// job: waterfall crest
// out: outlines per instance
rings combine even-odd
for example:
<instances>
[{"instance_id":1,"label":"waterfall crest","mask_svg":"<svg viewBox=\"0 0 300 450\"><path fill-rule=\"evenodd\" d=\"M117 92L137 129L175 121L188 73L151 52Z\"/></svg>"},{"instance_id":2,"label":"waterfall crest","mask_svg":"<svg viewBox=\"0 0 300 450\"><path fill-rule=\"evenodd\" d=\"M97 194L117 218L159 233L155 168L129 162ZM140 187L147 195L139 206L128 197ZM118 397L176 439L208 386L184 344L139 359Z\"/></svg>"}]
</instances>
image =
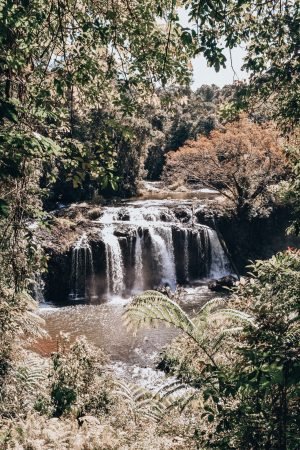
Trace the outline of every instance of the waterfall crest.
<instances>
[{"instance_id":1,"label":"waterfall crest","mask_svg":"<svg viewBox=\"0 0 300 450\"><path fill-rule=\"evenodd\" d=\"M142 206L136 202L125 206L105 207L101 218L93 222L99 231L99 240L102 244L101 251L97 250L97 257L93 259L92 248L85 233L74 245L72 251L71 298L77 299L89 297L94 291L96 278L97 295L115 296L125 296L161 286L168 286L174 290L177 284L187 284L208 278L219 278L232 273L228 259L215 230L195 222L192 208L179 212L165 205L143 202Z\"/></svg>"}]
</instances>

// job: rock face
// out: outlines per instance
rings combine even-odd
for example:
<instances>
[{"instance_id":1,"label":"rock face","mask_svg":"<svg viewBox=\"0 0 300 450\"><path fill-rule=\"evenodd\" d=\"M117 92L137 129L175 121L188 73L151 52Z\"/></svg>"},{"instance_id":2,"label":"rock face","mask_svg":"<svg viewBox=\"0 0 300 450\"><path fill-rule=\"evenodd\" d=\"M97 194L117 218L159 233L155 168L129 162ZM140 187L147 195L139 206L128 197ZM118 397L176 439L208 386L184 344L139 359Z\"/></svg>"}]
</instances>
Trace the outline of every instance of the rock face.
<instances>
[{"instance_id":1,"label":"rock face","mask_svg":"<svg viewBox=\"0 0 300 450\"><path fill-rule=\"evenodd\" d=\"M210 285L211 290L218 292L224 291L224 286L232 287L232 278L222 278L237 272L245 274L249 259L268 258L277 251L285 248L289 245L298 248L300 244L299 239L287 237L285 231L289 215L286 210L277 210L276 215L265 219L257 218L247 222L242 222L232 216L222 214L221 209L215 209L199 200L142 200L122 203L112 206L97 206L84 203L58 209L53 214L51 230L42 229L38 231L38 238L46 250L48 257L48 273L44 278L46 299L52 301L97 301L101 298L115 296L127 296L146 289L168 286L173 289L177 285L186 285L206 279L215 279Z\"/></svg>"},{"instance_id":2,"label":"rock face","mask_svg":"<svg viewBox=\"0 0 300 450\"><path fill-rule=\"evenodd\" d=\"M216 280L211 280L208 284L208 286L211 291L218 292L226 292L235 285L236 279L233 275L228 275Z\"/></svg>"},{"instance_id":3,"label":"rock face","mask_svg":"<svg viewBox=\"0 0 300 450\"><path fill-rule=\"evenodd\" d=\"M96 299L114 296L127 296L148 289L161 286L168 286L174 289L177 284L189 284L211 276L216 273L221 277L231 273L232 269L216 232L206 224L200 223L195 211L202 208L201 218L206 215L202 205L195 206L191 201L187 202L168 201L148 200L140 202L135 202L89 210L85 204L78 206L78 213L75 206L56 212L52 232L42 236L43 243L49 255L48 274L45 281L45 295L48 300L92 301Z\"/></svg>"},{"instance_id":4,"label":"rock face","mask_svg":"<svg viewBox=\"0 0 300 450\"><path fill-rule=\"evenodd\" d=\"M269 217L257 217L247 220L240 220L236 217L223 215L216 218L215 223L217 228L223 237L236 269L241 274L246 274L248 269L249 261L253 261L257 259L267 259L276 253L284 250L290 247L300 248L300 237L288 236L286 232L291 219L291 211L285 207L277 206Z\"/></svg>"}]
</instances>

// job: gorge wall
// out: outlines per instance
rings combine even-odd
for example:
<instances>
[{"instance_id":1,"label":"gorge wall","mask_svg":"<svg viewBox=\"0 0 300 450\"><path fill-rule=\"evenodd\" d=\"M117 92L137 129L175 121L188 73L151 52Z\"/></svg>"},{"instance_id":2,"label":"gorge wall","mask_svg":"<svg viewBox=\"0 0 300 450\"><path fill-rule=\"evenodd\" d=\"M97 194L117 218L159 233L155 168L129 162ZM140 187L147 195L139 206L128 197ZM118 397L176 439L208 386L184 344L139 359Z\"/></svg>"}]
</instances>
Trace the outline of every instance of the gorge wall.
<instances>
[{"instance_id":1,"label":"gorge wall","mask_svg":"<svg viewBox=\"0 0 300 450\"><path fill-rule=\"evenodd\" d=\"M56 300L85 301L94 302L114 296L128 296L146 289L168 286L173 290L178 285L187 285L213 278L218 278L230 274L233 270L226 253L226 249L222 244L216 231L206 223L200 223L202 206L195 207L192 202L186 201L179 205L174 201L145 200L138 202L129 202L123 205L102 207L99 218L76 225L80 232L65 252L52 252L49 261L49 267L45 289L46 300Z\"/></svg>"}]
</instances>

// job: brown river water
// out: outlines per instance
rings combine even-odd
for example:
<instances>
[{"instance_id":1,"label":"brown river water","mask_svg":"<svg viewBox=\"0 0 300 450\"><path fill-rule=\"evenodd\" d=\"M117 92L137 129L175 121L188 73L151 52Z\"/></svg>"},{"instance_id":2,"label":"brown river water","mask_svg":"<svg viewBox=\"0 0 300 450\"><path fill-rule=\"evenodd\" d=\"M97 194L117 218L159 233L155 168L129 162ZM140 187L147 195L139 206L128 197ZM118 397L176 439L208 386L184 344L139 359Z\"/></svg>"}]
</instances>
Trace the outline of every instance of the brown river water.
<instances>
[{"instance_id":1,"label":"brown river water","mask_svg":"<svg viewBox=\"0 0 300 450\"><path fill-rule=\"evenodd\" d=\"M161 203L159 191L153 183L153 191L146 197L117 206L104 207L102 217L96 222L103 245L102 253L97 257L86 233L74 244L70 264L70 294L68 299L57 298L40 304L39 314L44 320L48 338L40 339L33 347L41 355L48 356L56 349L60 333L67 333L72 341L81 336L85 336L90 343L100 348L109 356L113 370L122 377L132 379L150 388L159 384L165 375L155 369L162 351L178 333L176 329L160 326L155 329L142 329L135 335L124 326L123 316L124 310L132 294L154 287L154 282L173 288L180 283L183 287L180 303L182 307L192 317L203 304L215 295L207 287L208 279L221 277L231 272L228 261L215 231L207 226L193 223L194 204L191 207L191 197L197 199L196 206L200 207L205 199L208 203L215 193L205 191L180 194L176 202L171 192ZM189 214L183 219L176 214L176 208L184 206ZM105 281L101 291L97 291L97 279L100 275ZM117 233L125 228L131 238L125 239ZM153 282L149 272L157 275ZM101 261L105 261L105 273ZM90 298L85 297L92 292Z\"/></svg>"}]
</instances>

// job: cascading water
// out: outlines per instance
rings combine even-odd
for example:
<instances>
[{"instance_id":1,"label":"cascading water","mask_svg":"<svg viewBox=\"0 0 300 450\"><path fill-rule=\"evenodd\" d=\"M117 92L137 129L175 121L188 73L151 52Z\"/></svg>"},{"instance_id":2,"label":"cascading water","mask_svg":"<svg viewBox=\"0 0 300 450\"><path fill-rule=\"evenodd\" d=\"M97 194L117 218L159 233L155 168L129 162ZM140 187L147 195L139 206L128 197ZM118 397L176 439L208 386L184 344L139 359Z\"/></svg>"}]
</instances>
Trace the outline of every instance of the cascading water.
<instances>
[{"instance_id":1,"label":"cascading water","mask_svg":"<svg viewBox=\"0 0 300 450\"><path fill-rule=\"evenodd\" d=\"M189 279L189 236L189 230L187 229L183 229L183 251L184 269L184 273L186 281L190 280Z\"/></svg>"},{"instance_id":2,"label":"cascading water","mask_svg":"<svg viewBox=\"0 0 300 450\"><path fill-rule=\"evenodd\" d=\"M140 206L137 202L123 206L103 208L103 216L93 223L98 229L99 240L100 244L95 249L97 256L93 264L92 250L85 233L73 247L72 256L71 297L75 299L82 298L88 298L93 290L92 284L97 280L97 296L125 296L161 286L168 286L174 290L177 284L189 284L205 278L220 278L231 273L231 268L225 252L215 231L207 226L195 223L190 206L183 211L179 211L164 204L144 203Z\"/></svg>"},{"instance_id":3,"label":"cascading water","mask_svg":"<svg viewBox=\"0 0 300 450\"><path fill-rule=\"evenodd\" d=\"M175 269L174 252L172 234L172 229L165 227L159 227L149 226L149 233L153 247L153 257L156 263L157 270L161 277L161 284L170 286L174 290L176 286L176 276Z\"/></svg>"},{"instance_id":4,"label":"cascading water","mask_svg":"<svg viewBox=\"0 0 300 450\"><path fill-rule=\"evenodd\" d=\"M140 236L139 231L138 229L136 233L135 254L135 258L134 262L135 268L134 275L135 273L134 286L133 291L136 292L142 291L144 287L143 266L142 244L142 239Z\"/></svg>"},{"instance_id":5,"label":"cascading water","mask_svg":"<svg viewBox=\"0 0 300 450\"><path fill-rule=\"evenodd\" d=\"M222 246L219 238L216 231L212 229L208 229L208 233L210 241L211 247L211 260L210 277L217 279L225 276L231 273L231 269L229 261Z\"/></svg>"},{"instance_id":6,"label":"cascading water","mask_svg":"<svg viewBox=\"0 0 300 450\"><path fill-rule=\"evenodd\" d=\"M45 283L40 273L37 273L34 279L33 288L33 296L35 300L39 303L43 303L45 299L44 296L44 291Z\"/></svg>"},{"instance_id":7,"label":"cascading water","mask_svg":"<svg viewBox=\"0 0 300 450\"><path fill-rule=\"evenodd\" d=\"M88 240L87 236L85 232L75 244L72 249L71 278L71 290L69 297L73 300L78 300L90 298L94 296L95 287L94 282L94 270L92 250Z\"/></svg>"},{"instance_id":8,"label":"cascading water","mask_svg":"<svg viewBox=\"0 0 300 450\"><path fill-rule=\"evenodd\" d=\"M122 254L120 244L118 238L114 233L114 229L113 225L108 225L103 228L101 232L101 236L105 245L106 270L107 288L107 295L116 294L121 294L124 290L124 274Z\"/></svg>"}]
</instances>

